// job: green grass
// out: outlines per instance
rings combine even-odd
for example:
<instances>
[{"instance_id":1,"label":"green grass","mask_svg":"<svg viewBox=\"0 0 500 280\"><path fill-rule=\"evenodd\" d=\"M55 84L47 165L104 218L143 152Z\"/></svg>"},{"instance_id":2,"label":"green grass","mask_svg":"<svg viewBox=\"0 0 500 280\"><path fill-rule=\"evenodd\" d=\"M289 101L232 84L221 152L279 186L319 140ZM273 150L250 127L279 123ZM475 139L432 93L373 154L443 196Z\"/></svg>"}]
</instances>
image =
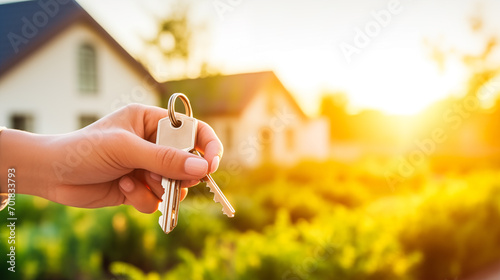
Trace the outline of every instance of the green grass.
<instances>
[{"instance_id":1,"label":"green grass","mask_svg":"<svg viewBox=\"0 0 500 280\"><path fill-rule=\"evenodd\" d=\"M332 162L305 162L290 168L266 165L225 181L229 184L221 186L236 210L236 218L230 219L222 214L220 205L214 204L206 188L198 185L181 205L179 224L172 233L165 235L157 224L159 213L150 215L142 214L127 206L98 209L80 209L63 206L34 197L18 196L16 206L18 221L16 232L16 273L9 273L3 260L0 278L21 279L294 279L452 279L466 275L500 258L500 171L492 167L470 168L464 171L440 169L438 173L430 171L427 165L395 188L388 186L384 176L389 160L368 159L348 165ZM7 229L2 225L0 233L0 252L7 252ZM7 212L1 211L0 221L6 221Z\"/></svg>"}]
</instances>

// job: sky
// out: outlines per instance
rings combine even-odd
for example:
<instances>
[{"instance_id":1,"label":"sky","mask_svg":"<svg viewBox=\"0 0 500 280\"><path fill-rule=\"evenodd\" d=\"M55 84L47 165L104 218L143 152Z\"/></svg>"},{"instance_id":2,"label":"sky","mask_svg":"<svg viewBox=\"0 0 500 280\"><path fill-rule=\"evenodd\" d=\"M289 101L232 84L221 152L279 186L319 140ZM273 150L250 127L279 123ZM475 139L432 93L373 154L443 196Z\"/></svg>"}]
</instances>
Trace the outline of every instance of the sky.
<instances>
[{"instance_id":1,"label":"sky","mask_svg":"<svg viewBox=\"0 0 500 280\"><path fill-rule=\"evenodd\" d=\"M203 57L213 66L225 74L273 70L307 113L315 115L322 92L342 92L348 95L352 112L367 108L379 109L390 114L409 114L418 112L433 102L453 93L458 93L466 82L467 71L456 53L477 53L481 51L488 37L500 33L500 18L494 12L500 10L500 1L488 0L266 0L192 0L192 21L202 26L205 40L199 43L198 56ZM157 19L168 15L173 0L77 0L107 31L135 57L143 56L148 52L143 41L155 35L158 27ZM431 59L433 44L454 51L442 65ZM150 66L152 72L160 80L169 80L169 65L158 63ZM479 16L484 19L485 27L480 33L472 33L469 20L474 16Z\"/></svg>"}]
</instances>

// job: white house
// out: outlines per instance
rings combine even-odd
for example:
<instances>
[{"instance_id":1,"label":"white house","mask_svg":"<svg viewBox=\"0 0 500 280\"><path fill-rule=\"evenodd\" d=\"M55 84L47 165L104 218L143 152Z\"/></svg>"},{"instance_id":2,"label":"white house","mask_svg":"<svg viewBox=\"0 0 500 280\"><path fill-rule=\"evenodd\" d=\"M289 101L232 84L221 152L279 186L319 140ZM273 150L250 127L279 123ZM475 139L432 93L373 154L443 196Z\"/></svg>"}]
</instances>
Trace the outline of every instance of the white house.
<instances>
[{"instance_id":1,"label":"white house","mask_svg":"<svg viewBox=\"0 0 500 280\"><path fill-rule=\"evenodd\" d=\"M326 159L329 154L329 122L323 118L313 119L306 116L291 94L281 83L273 72L265 72L249 73L165 82L164 96L165 101L172 93L181 92L187 95L191 102L194 116L210 124L219 136L224 145L224 162L236 162L242 166L251 167L267 161L283 164L292 164L303 159ZM179 111L183 110L181 105Z\"/></svg>"},{"instance_id":2,"label":"white house","mask_svg":"<svg viewBox=\"0 0 500 280\"><path fill-rule=\"evenodd\" d=\"M162 85L157 83L147 70L128 53L74 0L39 0L0 5L0 125L40 133L64 133L78 129L131 102L159 105L175 92L184 92L190 97L195 116L209 123L221 138L225 147L224 162L235 162L250 167L266 161L292 164L303 158L324 159L328 154L328 124L326 119L312 119L306 116L291 95L272 72L249 73L234 75L168 82Z\"/></svg>"},{"instance_id":3,"label":"white house","mask_svg":"<svg viewBox=\"0 0 500 280\"><path fill-rule=\"evenodd\" d=\"M51 1L27 1L0 5L0 125L41 133L62 133L75 130L86 125L124 105L133 102L155 105L159 105L160 87L148 71L129 54L80 6L73 0L53 0Z\"/></svg>"}]
</instances>

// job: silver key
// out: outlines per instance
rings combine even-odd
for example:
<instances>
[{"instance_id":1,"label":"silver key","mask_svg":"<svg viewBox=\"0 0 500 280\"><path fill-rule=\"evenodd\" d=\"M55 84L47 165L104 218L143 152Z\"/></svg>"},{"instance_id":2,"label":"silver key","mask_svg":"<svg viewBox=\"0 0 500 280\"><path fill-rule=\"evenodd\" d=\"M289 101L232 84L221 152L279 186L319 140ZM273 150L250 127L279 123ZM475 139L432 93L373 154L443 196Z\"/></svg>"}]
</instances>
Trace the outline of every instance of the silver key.
<instances>
[{"instance_id":1,"label":"silver key","mask_svg":"<svg viewBox=\"0 0 500 280\"><path fill-rule=\"evenodd\" d=\"M188 99L183 93L175 93L170 97L168 105L168 118L161 119L158 124L157 137L157 144L177 148L186 151L194 153L201 156L199 152L195 149L197 127L199 122L192 117L192 110ZM164 190L162 197L162 201L159 206L159 209L162 214L159 219L159 223L165 233L169 233L177 224L179 203L180 201L180 187L181 181L163 178L162 183ZM234 217L235 211L231 205L210 175L206 175L202 180L206 182L212 193L214 193L214 201L221 203L223 207L222 211L229 217ZM183 101L187 115L176 114L174 110L175 99L179 97Z\"/></svg>"},{"instance_id":2,"label":"silver key","mask_svg":"<svg viewBox=\"0 0 500 280\"><path fill-rule=\"evenodd\" d=\"M211 192L214 193L214 201L219 203L222 204L223 208L222 210L225 215L229 217L234 217L235 211L234 209L220 189L213 179L209 173L208 175L203 178L202 181L206 182L207 186L209 187ZM195 150L194 153L195 153L200 156L201 156L199 152Z\"/></svg>"},{"instance_id":3,"label":"silver key","mask_svg":"<svg viewBox=\"0 0 500 280\"><path fill-rule=\"evenodd\" d=\"M158 124L157 137L157 144L177 148L189 152L195 149L196 136L198 121L185 115L179 114L174 115L181 123L179 127L174 127L171 121L168 117L160 120ZM171 232L177 224L181 190L180 192L181 181L166 178L162 178L162 186L164 190L164 194L162 196L162 201L159 206L159 210L162 214L159 219L159 223L164 232L167 233Z\"/></svg>"}]
</instances>

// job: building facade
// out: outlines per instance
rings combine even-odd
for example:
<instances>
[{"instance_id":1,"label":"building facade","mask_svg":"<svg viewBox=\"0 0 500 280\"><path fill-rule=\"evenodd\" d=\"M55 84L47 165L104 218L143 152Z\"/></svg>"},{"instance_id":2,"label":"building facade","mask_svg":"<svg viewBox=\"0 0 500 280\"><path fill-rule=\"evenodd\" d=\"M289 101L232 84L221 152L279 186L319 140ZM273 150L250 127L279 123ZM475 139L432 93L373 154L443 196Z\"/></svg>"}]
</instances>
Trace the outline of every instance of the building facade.
<instances>
[{"instance_id":1,"label":"building facade","mask_svg":"<svg viewBox=\"0 0 500 280\"><path fill-rule=\"evenodd\" d=\"M0 125L40 133L62 133L76 130L129 103L136 102L158 106L160 97L158 84L144 68L133 58L82 8L75 1L66 1L62 4L56 1L49 9L42 4L48 1L27 1L0 5L0 35L2 39L0 45Z\"/></svg>"},{"instance_id":2,"label":"building facade","mask_svg":"<svg viewBox=\"0 0 500 280\"><path fill-rule=\"evenodd\" d=\"M233 161L243 166L250 167L256 166L264 162L272 162L282 164L293 164L301 160L308 159L321 160L327 158L329 154L329 124L326 118L311 118L305 115L291 94L281 83L274 73L270 71L239 74L167 82L163 92L165 101L171 93L180 92L186 94L191 101L195 117L207 122L212 126L221 139L224 145L224 161L229 162Z\"/></svg>"}]
</instances>

